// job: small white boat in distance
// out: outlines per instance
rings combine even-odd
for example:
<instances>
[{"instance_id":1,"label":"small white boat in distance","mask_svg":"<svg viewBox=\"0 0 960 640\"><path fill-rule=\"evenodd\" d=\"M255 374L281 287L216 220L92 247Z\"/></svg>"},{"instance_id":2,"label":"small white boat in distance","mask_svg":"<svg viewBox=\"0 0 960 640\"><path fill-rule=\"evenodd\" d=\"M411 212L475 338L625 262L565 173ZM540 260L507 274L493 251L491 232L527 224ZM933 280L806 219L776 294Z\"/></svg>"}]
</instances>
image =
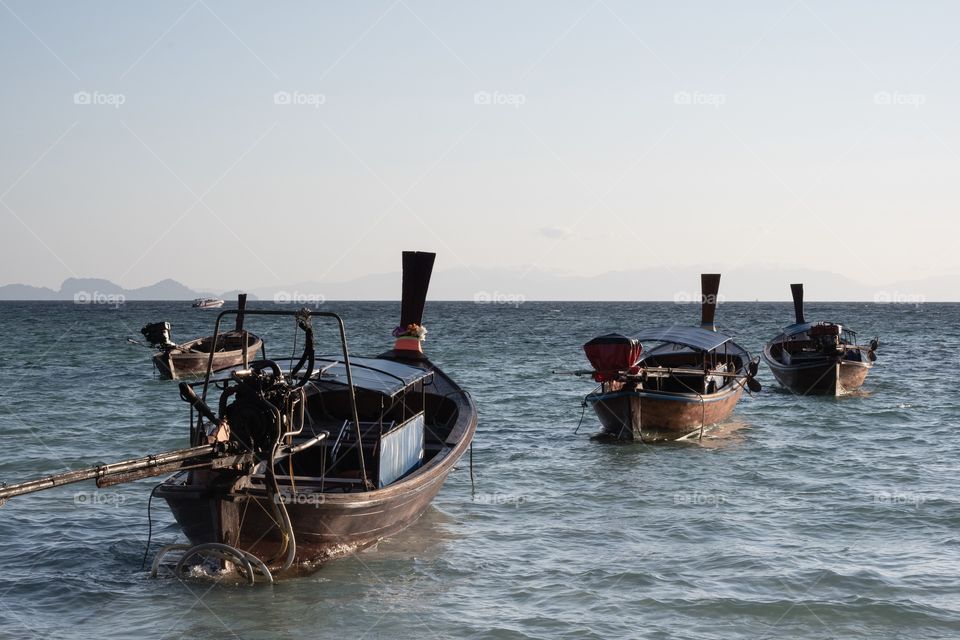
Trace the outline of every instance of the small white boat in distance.
<instances>
[{"instance_id":1,"label":"small white boat in distance","mask_svg":"<svg viewBox=\"0 0 960 640\"><path fill-rule=\"evenodd\" d=\"M222 307L226 302L222 299L212 298L199 298L194 300L192 306L193 308L208 309L214 309Z\"/></svg>"}]
</instances>

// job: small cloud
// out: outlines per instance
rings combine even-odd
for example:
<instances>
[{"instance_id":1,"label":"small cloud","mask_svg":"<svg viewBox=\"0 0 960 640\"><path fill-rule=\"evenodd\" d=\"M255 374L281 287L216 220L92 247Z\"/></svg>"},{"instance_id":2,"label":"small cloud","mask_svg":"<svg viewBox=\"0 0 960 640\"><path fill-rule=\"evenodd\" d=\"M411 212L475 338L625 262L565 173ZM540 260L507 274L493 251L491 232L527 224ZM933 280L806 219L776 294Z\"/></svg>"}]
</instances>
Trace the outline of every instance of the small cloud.
<instances>
[{"instance_id":1,"label":"small cloud","mask_svg":"<svg viewBox=\"0 0 960 640\"><path fill-rule=\"evenodd\" d=\"M570 229L562 227L543 227L539 229L539 234L544 237L552 239L561 239L559 240L567 239L573 236L573 231Z\"/></svg>"}]
</instances>

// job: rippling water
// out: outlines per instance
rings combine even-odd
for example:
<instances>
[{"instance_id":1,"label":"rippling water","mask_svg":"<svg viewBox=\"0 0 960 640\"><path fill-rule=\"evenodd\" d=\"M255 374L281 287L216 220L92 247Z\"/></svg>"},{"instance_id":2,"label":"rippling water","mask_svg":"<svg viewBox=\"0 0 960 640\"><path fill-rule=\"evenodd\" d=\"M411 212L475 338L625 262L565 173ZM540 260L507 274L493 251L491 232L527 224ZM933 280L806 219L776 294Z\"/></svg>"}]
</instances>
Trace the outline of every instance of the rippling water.
<instances>
[{"instance_id":1,"label":"rippling water","mask_svg":"<svg viewBox=\"0 0 960 640\"><path fill-rule=\"evenodd\" d=\"M779 389L762 366L763 392L742 400L730 423L711 429L701 442L657 446L599 444L588 439L598 424L588 411L577 434L581 397L592 388L587 381L550 374L551 369L585 366L579 345L602 332L699 319L694 306L659 303L527 303L520 306L430 303L426 351L476 397L481 413L474 451L475 489L465 459L421 522L376 549L330 564L312 576L256 588L183 584L172 578L151 579L140 568L146 535L150 480L98 491L89 482L13 499L0 510L0 637L339 638L612 638L960 638L960 499L957 489L960 448L955 428L959 305L807 304L807 318L843 321L867 338L880 334L880 357L861 395L844 398L798 398ZM124 342L148 321L171 320L178 341L211 333L215 315L178 303L128 303L119 307L62 303L0 303L0 479L11 481L186 445L187 413L174 384L155 379L147 350ZM718 322L754 354L793 315L790 304L725 303L718 312ZM389 345L397 303L327 303L344 316L353 353L371 355ZM248 325L266 337L269 355L283 356L293 332L291 324L253 320ZM183 540L163 502L153 504L154 546Z\"/></svg>"}]
</instances>

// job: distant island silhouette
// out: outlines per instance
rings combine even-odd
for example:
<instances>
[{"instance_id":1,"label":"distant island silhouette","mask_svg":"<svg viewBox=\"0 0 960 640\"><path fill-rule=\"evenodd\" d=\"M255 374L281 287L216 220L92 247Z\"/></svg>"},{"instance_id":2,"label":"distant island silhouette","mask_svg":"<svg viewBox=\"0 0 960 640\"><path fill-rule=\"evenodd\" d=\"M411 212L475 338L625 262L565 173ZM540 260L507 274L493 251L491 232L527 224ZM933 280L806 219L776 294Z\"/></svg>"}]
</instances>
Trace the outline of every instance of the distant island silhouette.
<instances>
[{"instance_id":1,"label":"distant island silhouette","mask_svg":"<svg viewBox=\"0 0 960 640\"><path fill-rule=\"evenodd\" d=\"M458 300L510 304L526 301L669 301L686 302L699 295L699 273L723 271L719 297L729 301L790 301L789 283L804 282L808 301L855 301L911 304L960 301L960 274L872 285L826 271L787 268L768 265L751 265L725 270L705 265L678 268L655 267L606 273L594 276L571 276L537 269L456 267L435 272L430 298L434 300ZM223 292L194 288L172 279L166 279L149 286L127 289L107 279L89 278L67 278L58 290L21 284L0 285L0 300L74 300L85 295L122 296L126 300L187 300L210 296L235 299L238 289ZM279 285L257 286L254 282L246 291L252 300L313 303L324 300L398 300L400 290L400 272L369 275L341 282L304 281Z\"/></svg>"}]
</instances>

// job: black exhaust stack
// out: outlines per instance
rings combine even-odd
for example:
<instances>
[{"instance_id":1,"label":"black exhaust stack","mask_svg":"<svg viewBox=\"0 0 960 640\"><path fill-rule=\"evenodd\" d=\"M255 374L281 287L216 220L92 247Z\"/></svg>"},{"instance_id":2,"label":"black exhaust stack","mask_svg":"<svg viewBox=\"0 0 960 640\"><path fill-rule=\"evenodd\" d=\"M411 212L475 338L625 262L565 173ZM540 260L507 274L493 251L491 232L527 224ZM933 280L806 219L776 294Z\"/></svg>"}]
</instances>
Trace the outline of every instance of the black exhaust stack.
<instances>
[{"instance_id":1,"label":"black exhaust stack","mask_svg":"<svg viewBox=\"0 0 960 640\"><path fill-rule=\"evenodd\" d=\"M410 324L421 324L424 311L424 307L436 254L427 252L404 251L402 255L402 293L400 327L406 328Z\"/></svg>"},{"instance_id":2,"label":"black exhaust stack","mask_svg":"<svg viewBox=\"0 0 960 640\"><path fill-rule=\"evenodd\" d=\"M803 311L803 284L790 284L794 304L795 314L795 319L797 324L803 324L805 321Z\"/></svg>"},{"instance_id":3,"label":"black exhaust stack","mask_svg":"<svg viewBox=\"0 0 960 640\"><path fill-rule=\"evenodd\" d=\"M701 292L702 313L701 328L716 331L715 320L715 315L721 274L701 274Z\"/></svg>"},{"instance_id":4,"label":"black exhaust stack","mask_svg":"<svg viewBox=\"0 0 960 640\"><path fill-rule=\"evenodd\" d=\"M236 326L235 328L238 332L243 330L244 322L244 314L247 296L247 293L238 294L238 312L236 318Z\"/></svg>"}]
</instances>

